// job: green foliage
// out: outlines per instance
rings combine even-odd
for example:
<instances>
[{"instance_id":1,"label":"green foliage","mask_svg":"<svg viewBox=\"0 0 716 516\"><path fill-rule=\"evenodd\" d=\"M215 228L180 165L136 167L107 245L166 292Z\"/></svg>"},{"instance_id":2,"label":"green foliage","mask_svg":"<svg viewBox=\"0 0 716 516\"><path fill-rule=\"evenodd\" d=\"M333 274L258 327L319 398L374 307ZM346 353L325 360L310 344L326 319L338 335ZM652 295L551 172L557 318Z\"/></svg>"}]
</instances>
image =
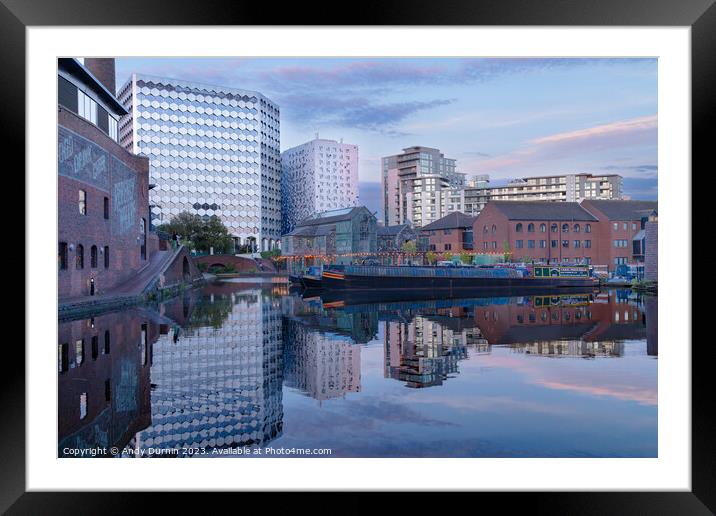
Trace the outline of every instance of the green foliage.
<instances>
[{"instance_id":1,"label":"green foliage","mask_svg":"<svg viewBox=\"0 0 716 516\"><path fill-rule=\"evenodd\" d=\"M171 235L178 234L182 244L199 252L208 252L212 246L215 254L233 253L233 241L227 229L217 216L212 216L205 220L201 216L187 212L182 212L173 217L169 223L160 225L157 229Z\"/></svg>"},{"instance_id":2,"label":"green foliage","mask_svg":"<svg viewBox=\"0 0 716 516\"><path fill-rule=\"evenodd\" d=\"M467 252L464 252L460 253L460 259L464 264L468 264L472 263L472 256Z\"/></svg>"},{"instance_id":3,"label":"green foliage","mask_svg":"<svg viewBox=\"0 0 716 516\"><path fill-rule=\"evenodd\" d=\"M429 265L430 263L431 265L435 263L437 259L437 255L434 252L430 251L425 254L425 258Z\"/></svg>"},{"instance_id":4,"label":"green foliage","mask_svg":"<svg viewBox=\"0 0 716 516\"><path fill-rule=\"evenodd\" d=\"M200 272L206 272L208 268L208 264L203 262L197 264L197 268L198 268Z\"/></svg>"},{"instance_id":5,"label":"green foliage","mask_svg":"<svg viewBox=\"0 0 716 516\"><path fill-rule=\"evenodd\" d=\"M415 241L405 241L401 246L401 251L405 253L416 253L417 251L417 245Z\"/></svg>"},{"instance_id":6,"label":"green foliage","mask_svg":"<svg viewBox=\"0 0 716 516\"><path fill-rule=\"evenodd\" d=\"M451 261L453 257L454 256L452 252L451 252L448 251L443 253L442 258L445 261Z\"/></svg>"},{"instance_id":7,"label":"green foliage","mask_svg":"<svg viewBox=\"0 0 716 516\"><path fill-rule=\"evenodd\" d=\"M267 251L262 251L260 254L262 259L268 259L281 256L281 252L278 248L273 250Z\"/></svg>"},{"instance_id":8,"label":"green foliage","mask_svg":"<svg viewBox=\"0 0 716 516\"><path fill-rule=\"evenodd\" d=\"M511 252L509 242L505 240L503 243L503 249L504 261L507 262L509 261L512 253Z\"/></svg>"}]
</instances>

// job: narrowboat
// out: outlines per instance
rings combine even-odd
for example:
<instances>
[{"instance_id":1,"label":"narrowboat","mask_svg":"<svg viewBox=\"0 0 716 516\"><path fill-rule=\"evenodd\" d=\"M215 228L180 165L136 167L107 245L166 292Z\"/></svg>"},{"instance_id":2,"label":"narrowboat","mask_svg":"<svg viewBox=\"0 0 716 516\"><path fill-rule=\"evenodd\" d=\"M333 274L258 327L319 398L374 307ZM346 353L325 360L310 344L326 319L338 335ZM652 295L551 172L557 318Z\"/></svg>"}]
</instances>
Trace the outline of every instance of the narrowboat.
<instances>
[{"instance_id":1,"label":"narrowboat","mask_svg":"<svg viewBox=\"0 0 716 516\"><path fill-rule=\"evenodd\" d=\"M321 267L317 266L310 266L304 275L289 275L289 282L298 284L307 289L312 289L321 288L322 283L321 276Z\"/></svg>"},{"instance_id":2,"label":"narrowboat","mask_svg":"<svg viewBox=\"0 0 716 516\"><path fill-rule=\"evenodd\" d=\"M324 268L321 274L320 288L328 290L437 290L451 292L462 289L539 288L594 287L599 283L593 275L589 265L538 265L516 266L505 265L499 266L436 267L426 266L391 266L333 265Z\"/></svg>"}]
</instances>

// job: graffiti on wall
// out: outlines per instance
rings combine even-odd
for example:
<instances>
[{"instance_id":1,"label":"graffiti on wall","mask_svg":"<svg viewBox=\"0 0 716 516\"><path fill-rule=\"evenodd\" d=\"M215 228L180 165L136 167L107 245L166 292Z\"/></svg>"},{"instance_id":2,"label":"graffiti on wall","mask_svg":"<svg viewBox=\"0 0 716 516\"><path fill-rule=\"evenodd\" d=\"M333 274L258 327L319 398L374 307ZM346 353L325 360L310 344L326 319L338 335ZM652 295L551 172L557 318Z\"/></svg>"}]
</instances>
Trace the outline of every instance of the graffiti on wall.
<instances>
[{"instance_id":1,"label":"graffiti on wall","mask_svg":"<svg viewBox=\"0 0 716 516\"><path fill-rule=\"evenodd\" d=\"M132 170L119 160L113 157L112 162L112 200L113 214L112 221L114 233L122 235L131 230L135 230L138 226L137 219L137 177L134 171Z\"/></svg>"},{"instance_id":2,"label":"graffiti on wall","mask_svg":"<svg viewBox=\"0 0 716 516\"><path fill-rule=\"evenodd\" d=\"M97 145L82 137L62 127L58 127L58 174L82 181L103 190L109 190L110 181L109 160L109 154Z\"/></svg>"}]
</instances>

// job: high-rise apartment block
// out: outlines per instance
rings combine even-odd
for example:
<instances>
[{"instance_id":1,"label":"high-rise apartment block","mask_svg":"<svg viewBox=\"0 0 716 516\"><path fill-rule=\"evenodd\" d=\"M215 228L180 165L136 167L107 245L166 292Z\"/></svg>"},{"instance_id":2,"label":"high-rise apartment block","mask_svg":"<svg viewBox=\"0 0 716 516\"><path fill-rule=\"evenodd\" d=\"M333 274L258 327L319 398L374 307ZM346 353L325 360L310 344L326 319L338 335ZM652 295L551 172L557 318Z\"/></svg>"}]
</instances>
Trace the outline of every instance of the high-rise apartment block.
<instances>
[{"instance_id":1,"label":"high-rise apartment block","mask_svg":"<svg viewBox=\"0 0 716 516\"><path fill-rule=\"evenodd\" d=\"M280 189L280 113L277 105L257 92L137 74L133 74L127 83L120 88L118 97L129 113L120 121L119 132L120 143L131 152L150 157L150 182L157 186L150 191L151 216L153 224L168 222L174 215L186 211L205 217L218 216L227 227L236 245L249 245L256 249L267 250L278 246L280 241L281 210Z\"/></svg>"},{"instance_id":2,"label":"high-rise apartment block","mask_svg":"<svg viewBox=\"0 0 716 516\"><path fill-rule=\"evenodd\" d=\"M384 212L384 225L389 226L399 224L412 223L416 228L428 224L447 214L451 196L443 191L465 186L465 175L456 171L456 160L445 157L438 149L416 146L403 149L403 153L382 158L382 171L381 175Z\"/></svg>"},{"instance_id":3,"label":"high-rise apartment block","mask_svg":"<svg viewBox=\"0 0 716 516\"><path fill-rule=\"evenodd\" d=\"M284 151L281 155L282 175L283 222L282 229L284 234L293 230L298 223L318 213L338 209L358 206L358 146L335 141L317 138L311 141Z\"/></svg>"},{"instance_id":4,"label":"high-rise apartment block","mask_svg":"<svg viewBox=\"0 0 716 516\"><path fill-rule=\"evenodd\" d=\"M614 174L596 176L586 173L574 174L520 178L512 180L505 186L489 188L489 194L490 200L539 200L577 202L583 199L622 199L622 177Z\"/></svg>"}]
</instances>

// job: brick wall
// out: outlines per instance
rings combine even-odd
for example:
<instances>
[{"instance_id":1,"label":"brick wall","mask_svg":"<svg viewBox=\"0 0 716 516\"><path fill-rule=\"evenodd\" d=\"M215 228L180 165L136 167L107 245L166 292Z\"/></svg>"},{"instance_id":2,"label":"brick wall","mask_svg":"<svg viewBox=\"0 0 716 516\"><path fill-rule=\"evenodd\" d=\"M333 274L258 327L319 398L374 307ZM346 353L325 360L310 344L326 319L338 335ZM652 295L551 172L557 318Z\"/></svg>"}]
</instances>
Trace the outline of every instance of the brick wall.
<instances>
[{"instance_id":1,"label":"brick wall","mask_svg":"<svg viewBox=\"0 0 716 516\"><path fill-rule=\"evenodd\" d=\"M91 123L60 107L58 115L59 130L58 197L58 242L67 243L67 269L59 269L58 255L58 291L60 299L90 294L90 281L94 279L96 293L106 292L127 280L148 262L140 257L140 220L149 221L148 192L149 159L129 153ZM147 259L158 246L147 227ZM79 208L79 190L86 191L87 215L81 214ZM79 244L84 247L84 268L78 268L76 257ZM97 267L92 267L90 255L92 246L97 246ZM104 198L109 200L109 219L104 216ZM105 245L109 248L109 266L105 268Z\"/></svg>"},{"instance_id":2,"label":"brick wall","mask_svg":"<svg viewBox=\"0 0 716 516\"><path fill-rule=\"evenodd\" d=\"M658 221L647 221L645 227L645 245L646 249L645 254L645 279L651 281L658 281Z\"/></svg>"}]
</instances>

